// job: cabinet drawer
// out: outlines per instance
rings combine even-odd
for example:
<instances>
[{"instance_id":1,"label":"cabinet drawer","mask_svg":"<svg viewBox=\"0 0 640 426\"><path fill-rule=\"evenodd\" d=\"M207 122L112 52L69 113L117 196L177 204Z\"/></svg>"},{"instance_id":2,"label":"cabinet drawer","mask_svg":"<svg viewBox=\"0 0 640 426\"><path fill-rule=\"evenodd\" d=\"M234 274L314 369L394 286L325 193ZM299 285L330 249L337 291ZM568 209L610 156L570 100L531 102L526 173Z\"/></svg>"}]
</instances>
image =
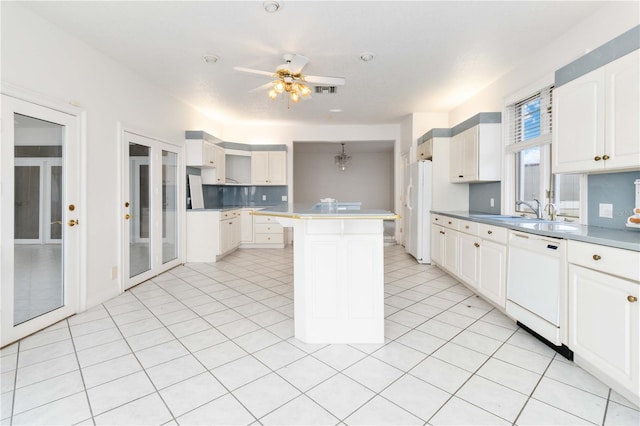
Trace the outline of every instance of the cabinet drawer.
<instances>
[{"instance_id":1,"label":"cabinet drawer","mask_svg":"<svg viewBox=\"0 0 640 426\"><path fill-rule=\"evenodd\" d=\"M568 262L589 268L636 281L640 281L640 252L581 242L570 240L568 247Z\"/></svg>"},{"instance_id":2,"label":"cabinet drawer","mask_svg":"<svg viewBox=\"0 0 640 426\"><path fill-rule=\"evenodd\" d=\"M240 216L240 211L238 210L230 210L228 211L224 211L220 212L220 220L225 220Z\"/></svg>"},{"instance_id":3,"label":"cabinet drawer","mask_svg":"<svg viewBox=\"0 0 640 426\"><path fill-rule=\"evenodd\" d=\"M463 220L459 221L459 229L461 232L473 235L478 235L478 223L469 221L468 221Z\"/></svg>"},{"instance_id":4,"label":"cabinet drawer","mask_svg":"<svg viewBox=\"0 0 640 426\"><path fill-rule=\"evenodd\" d=\"M431 221L433 224L442 225L444 224L446 217L441 215L434 214L430 215L432 216Z\"/></svg>"},{"instance_id":5,"label":"cabinet drawer","mask_svg":"<svg viewBox=\"0 0 640 426\"><path fill-rule=\"evenodd\" d=\"M494 241L503 244L507 244L508 234L508 229L498 226L478 223L478 235L484 239Z\"/></svg>"},{"instance_id":6,"label":"cabinet drawer","mask_svg":"<svg viewBox=\"0 0 640 426\"><path fill-rule=\"evenodd\" d=\"M284 239L282 233L278 234L260 234L256 233L255 236L254 242L258 244L283 244Z\"/></svg>"},{"instance_id":7,"label":"cabinet drawer","mask_svg":"<svg viewBox=\"0 0 640 426\"><path fill-rule=\"evenodd\" d=\"M258 234L258 233L263 234L276 234L280 233L280 235L283 231L283 227L280 225L276 223L265 224L261 223L256 223L255 226L255 233Z\"/></svg>"},{"instance_id":8,"label":"cabinet drawer","mask_svg":"<svg viewBox=\"0 0 640 426\"><path fill-rule=\"evenodd\" d=\"M254 218L256 224L270 224L268 223L277 224L278 222L277 217L255 215Z\"/></svg>"}]
</instances>

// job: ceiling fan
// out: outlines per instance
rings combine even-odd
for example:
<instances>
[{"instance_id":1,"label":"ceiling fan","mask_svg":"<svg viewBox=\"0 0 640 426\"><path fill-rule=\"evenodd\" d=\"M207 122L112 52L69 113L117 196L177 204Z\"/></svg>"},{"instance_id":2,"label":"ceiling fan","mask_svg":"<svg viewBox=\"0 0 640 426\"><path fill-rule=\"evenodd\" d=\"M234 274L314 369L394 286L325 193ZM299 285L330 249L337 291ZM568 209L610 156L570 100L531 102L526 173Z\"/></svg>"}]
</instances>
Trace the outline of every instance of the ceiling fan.
<instances>
[{"instance_id":1,"label":"ceiling fan","mask_svg":"<svg viewBox=\"0 0 640 426\"><path fill-rule=\"evenodd\" d=\"M268 76L274 78L272 81L251 90L248 92L255 92L269 89L268 96L272 99L276 99L280 93L288 93L288 100L295 103L299 102L301 98L310 97L311 91L308 84L316 86L340 86L345 84L345 79L340 77L314 76L302 74L302 70L308 61L307 57L301 55L285 54L284 57L285 63L277 67L275 72L264 71L241 67L233 67L237 71Z\"/></svg>"}]
</instances>

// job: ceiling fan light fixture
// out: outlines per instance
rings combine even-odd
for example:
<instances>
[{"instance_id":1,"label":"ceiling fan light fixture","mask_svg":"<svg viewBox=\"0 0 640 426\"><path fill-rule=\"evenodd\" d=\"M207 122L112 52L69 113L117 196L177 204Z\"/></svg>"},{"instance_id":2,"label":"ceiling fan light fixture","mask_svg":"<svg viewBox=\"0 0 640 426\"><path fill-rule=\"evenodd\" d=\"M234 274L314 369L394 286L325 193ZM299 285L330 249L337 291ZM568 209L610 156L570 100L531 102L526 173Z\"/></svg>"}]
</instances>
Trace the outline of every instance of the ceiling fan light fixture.
<instances>
[{"instance_id":1,"label":"ceiling fan light fixture","mask_svg":"<svg viewBox=\"0 0 640 426\"><path fill-rule=\"evenodd\" d=\"M341 142L342 148L342 152L334 157L334 161L337 166L339 171L346 171L347 167L351 164L351 156L347 155L345 152L345 144Z\"/></svg>"},{"instance_id":2,"label":"ceiling fan light fixture","mask_svg":"<svg viewBox=\"0 0 640 426\"><path fill-rule=\"evenodd\" d=\"M290 98L292 102L296 103L300 101L300 96L297 92L293 91L291 92L290 93Z\"/></svg>"},{"instance_id":3,"label":"ceiling fan light fixture","mask_svg":"<svg viewBox=\"0 0 640 426\"><path fill-rule=\"evenodd\" d=\"M270 89L268 93L269 98L272 98L270 99L275 100L277 98L278 94L278 92L274 89Z\"/></svg>"},{"instance_id":4,"label":"ceiling fan light fixture","mask_svg":"<svg viewBox=\"0 0 640 426\"><path fill-rule=\"evenodd\" d=\"M264 10L268 13L273 13L277 12L280 8L281 6L279 2L277 1L272 0L270 1L265 1L263 2L263 6Z\"/></svg>"}]
</instances>

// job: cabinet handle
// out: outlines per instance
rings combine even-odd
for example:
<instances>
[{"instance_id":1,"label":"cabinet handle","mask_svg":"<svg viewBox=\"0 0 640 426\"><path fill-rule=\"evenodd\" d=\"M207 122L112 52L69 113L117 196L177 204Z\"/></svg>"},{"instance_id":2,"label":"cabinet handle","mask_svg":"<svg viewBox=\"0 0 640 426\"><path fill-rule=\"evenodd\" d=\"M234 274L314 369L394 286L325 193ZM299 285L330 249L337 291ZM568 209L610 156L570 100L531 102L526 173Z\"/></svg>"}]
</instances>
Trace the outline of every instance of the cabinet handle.
<instances>
[{"instance_id":1,"label":"cabinet handle","mask_svg":"<svg viewBox=\"0 0 640 426\"><path fill-rule=\"evenodd\" d=\"M628 297L627 295L627 300L631 303L633 303L637 301L637 297L630 295Z\"/></svg>"},{"instance_id":2,"label":"cabinet handle","mask_svg":"<svg viewBox=\"0 0 640 426\"><path fill-rule=\"evenodd\" d=\"M453 223L450 221L448 221L448 224L450 225Z\"/></svg>"},{"instance_id":3,"label":"cabinet handle","mask_svg":"<svg viewBox=\"0 0 640 426\"><path fill-rule=\"evenodd\" d=\"M597 254L595 254L591 257L594 258L592 259L596 261L601 260L601 256Z\"/></svg>"},{"instance_id":4,"label":"cabinet handle","mask_svg":"<svg viewBox=\"0 0 640 426\"><path fill-rule=\"evenodd\" d=\"M595 156L594 159L596 161L600 161L602 158L599 156Z\"/></svg>"},{"instance_id":5,"label":"cabinet handle","mask_svg":"<svg viewBox=\"0 0 640 426\"><path fill-rule=\"evenodd\" d=\"M463 178L465 176L461 175L458 175L459 178Z\"/></svg>"},{"instance_id":6,"label":"cabinet handle","mask_svg":"<svg viewBox=\"0 0 640 426\"><path fill-rule=\"evenodd\" d=\"M214 161L209 161L210 164L214 164Z\"/></svg>"},{"instance_id":7,"label":"cabinet handle","mask_svg":"<svg viewBox=\"0 0 640 426\"><path fill-rule=\"evenodd\" d=\"M474 246L477 248L481 246L476 242L474 242Z\"/></svg>"},{"instance_id":8,"label":"cabinet handle","mask_svg":"<svg viewBox=\"0 0 640 426\"><path fill-rule=\"evenodd\" d=\"M469 225L465 225L465 229L469 229Z\"/></svg>"},{"instance_id":9,"label":"cabinet handle","mask_svg":"<svg viewBox=\"0 0 640 426\"><path fill-rule=\"evenodd\" d=\"M435 221L438 221L439 219L440 218L435 218Z\"/></svg>"},{"instance_id":10,"label":"cabinet handle","mask_svg":"<svg viewBox=\"0 0 640 426\"><path fill-rule=\"evenodd\" d=\"M487 232L490 236L493 232L491 230L488 230Z\"/></svg>"},{"instance_id":11,"label":"cabinet handle","mask_svg":"<svg viewBox=\"0 0 640 426\"><path fill-rule=\"evenodd\" d=\"M603 155L602 159L605 160L611 159L610 158L610 156L606 155Z\"/></svg>"},{"instance_id":12,"label":"cabinet handle","mask_svg":"<svg viewBox=\"0 0 640 426\"><path fill-rule=\"evenodd\" d=\"M443 231L439 231L441 235L442 233L444 236L445 232Z\"/></svg>"}]
</instances>

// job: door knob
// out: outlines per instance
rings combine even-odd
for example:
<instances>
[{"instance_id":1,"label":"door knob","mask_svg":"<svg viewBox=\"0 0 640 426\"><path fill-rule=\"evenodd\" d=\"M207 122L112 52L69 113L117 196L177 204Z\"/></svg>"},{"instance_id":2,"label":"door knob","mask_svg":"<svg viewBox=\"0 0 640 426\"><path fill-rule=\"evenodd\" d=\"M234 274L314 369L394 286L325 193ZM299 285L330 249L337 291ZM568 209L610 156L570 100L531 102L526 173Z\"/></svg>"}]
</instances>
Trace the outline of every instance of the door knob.
<instances>
[{"instance_id":1,"label":"door knob","mask_svg":"<svg viewBox=\"0 0 640 426\"><path fill-rule=\"evenodd\" d=\"M76 219L72 219L68 221L68 226L73 227L79 224L79 221Z\"/></svg>"},{"instance_id":2,"label":"door knob","mask_svg":"<svg viewBox=\"0 0 640 426\"><path fill-rule=\"evenodd\" d=\"M133 217L129 214L125 214L124 218L126 219L124 220L128 220Z\"/></svg>"}]
</instances>

